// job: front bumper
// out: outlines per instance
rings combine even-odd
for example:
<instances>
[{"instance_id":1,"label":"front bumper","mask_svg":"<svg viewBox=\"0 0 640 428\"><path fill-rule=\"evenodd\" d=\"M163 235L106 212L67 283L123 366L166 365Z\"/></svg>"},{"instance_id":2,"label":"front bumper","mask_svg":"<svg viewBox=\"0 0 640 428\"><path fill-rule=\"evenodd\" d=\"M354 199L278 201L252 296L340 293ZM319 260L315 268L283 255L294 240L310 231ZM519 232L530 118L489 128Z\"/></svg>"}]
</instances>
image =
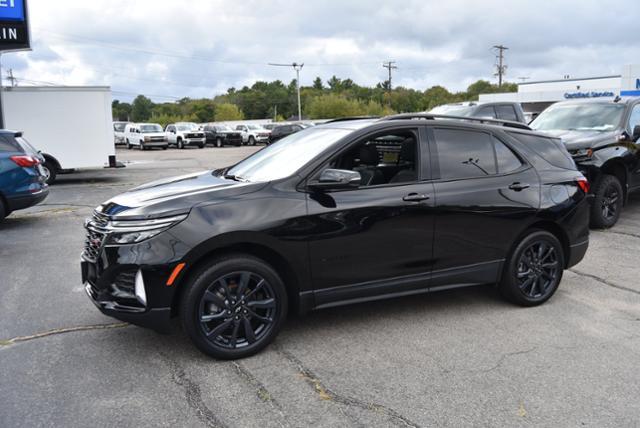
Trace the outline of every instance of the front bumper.
<instances>
[{"instance_id":1,"label":"front bumper","mask_svg":"<svg viewBox=\"0 0 640 428\"><path fill-rule=\"evenodd\" d=\"M197 146L203 145L206 143L206 139L204 138L190 138L183 140L185 141L185 145L192 146L190 145Z\"/></svg>"}]
</instances>

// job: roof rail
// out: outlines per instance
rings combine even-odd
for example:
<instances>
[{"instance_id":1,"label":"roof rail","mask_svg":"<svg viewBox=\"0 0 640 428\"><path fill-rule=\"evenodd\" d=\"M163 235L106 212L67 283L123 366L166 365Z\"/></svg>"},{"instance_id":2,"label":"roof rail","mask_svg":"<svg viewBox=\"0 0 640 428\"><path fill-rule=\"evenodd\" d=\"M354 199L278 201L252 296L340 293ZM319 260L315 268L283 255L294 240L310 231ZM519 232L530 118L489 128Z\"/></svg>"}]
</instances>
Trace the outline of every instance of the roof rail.
<instances>
[{"instance_id":1,"label":"roof rail","mask_svg":"<svg viewBox=\"0 0 640 428\"><path fill-rule=\"evenodd\" d=\"M380 119L380 116L353 116L351 117L345 117L333 119L330 120L322 123L323 124L339 122L357 120Z\"/></svg>"},{"instance_id":2,"label":"roof rail","mask_svg":"<svg viewBox=\"0 0 640 428\"><path fill-rule=\"evenodd\" d=\"M388 116L381 119L382 120L402 120L421 119L426 120L449 119L469 121L514 128L526 130L532 130L528 125L519 122L504 120L483 118L460 116L443 115L427 113L404 113Z\"/></svg>"}]
</instances>

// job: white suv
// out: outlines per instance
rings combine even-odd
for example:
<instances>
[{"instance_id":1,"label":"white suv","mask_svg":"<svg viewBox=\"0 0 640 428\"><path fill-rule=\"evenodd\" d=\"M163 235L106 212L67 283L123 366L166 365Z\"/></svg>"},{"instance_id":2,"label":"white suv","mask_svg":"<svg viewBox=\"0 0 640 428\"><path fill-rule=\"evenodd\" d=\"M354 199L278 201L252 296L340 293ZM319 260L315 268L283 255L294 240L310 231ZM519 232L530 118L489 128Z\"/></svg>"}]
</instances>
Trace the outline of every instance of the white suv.
<instances>
[{"instance_id":1,"label":"white suv","mask_svg":"<svg viewBox=\"0 0 640 428\"><path fill-rule=\"evenodd\" d=\"M158 147L166 150L168 146L167 140L161 126L155 123L131 123L126 125L124 133L125 141L128 149L132 149L133 147L137 147L142 150Z\"/></svg>"},{"instance_id":2,"label":"white suv","mask_svg":"<svg viewBox=\"0 0 640 428\"><path fill-rule=\"evenodd\" d=\"M247 145L254 145L257 143L261 143L268 144L269 140L270 131L265 129L260 126L252 124L248 124L246 125L237 125L236 130L241 132L243 144Z\"/></svg>"},{"instance_id":3,"label":"white suv","mask_svg":"<svg viewBox=\"0 0 640 428\"><path fill-rule=\"evenodd\" d=\"M196 123L183 122L185 123L177 123L168 125L165 130L166 132L166 136L170 145L176 145L178 149L182 149L188 146L196 146L200 148L204 148L206 141L205 134Z\"/></svg>"}]
</instances>

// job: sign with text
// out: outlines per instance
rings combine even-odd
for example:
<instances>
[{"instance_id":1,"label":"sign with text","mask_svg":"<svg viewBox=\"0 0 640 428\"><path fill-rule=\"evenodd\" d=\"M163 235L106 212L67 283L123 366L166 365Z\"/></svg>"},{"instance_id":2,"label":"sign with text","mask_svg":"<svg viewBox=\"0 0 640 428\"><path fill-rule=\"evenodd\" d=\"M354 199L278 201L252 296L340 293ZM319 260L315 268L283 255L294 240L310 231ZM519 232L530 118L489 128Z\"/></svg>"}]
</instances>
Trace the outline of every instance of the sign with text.
<instances>
[{"instance_id":1,"label":"sign with text","mask_svg":"<svg viewBox=\"0 0 640 428\"><path fill-rule=\"evenodd\" d=\"M0 51L25 50L30 49L30 39L28 21L28 17L26 0L0 0Z\"/></svg>"}]
</instances>

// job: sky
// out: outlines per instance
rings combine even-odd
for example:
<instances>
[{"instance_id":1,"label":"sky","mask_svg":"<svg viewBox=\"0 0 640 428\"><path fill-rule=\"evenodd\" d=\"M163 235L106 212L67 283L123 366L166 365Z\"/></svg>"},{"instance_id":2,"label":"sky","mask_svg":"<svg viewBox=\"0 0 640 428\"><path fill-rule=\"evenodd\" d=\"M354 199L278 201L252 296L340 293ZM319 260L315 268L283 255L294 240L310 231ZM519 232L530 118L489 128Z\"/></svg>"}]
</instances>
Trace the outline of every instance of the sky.
<instances>
[{"instance_id":1,"label":"sky","mask_svg":"<svg viewBox=\"0 0 640 428\"><path fill-rule=\"evenodd\" d=\"M293 68L268 66L268 63L305 63L301 73L301 84L309 86L318 75L325 81L334 75L372 86L387 79L387 71L381 63L392 59L399 68L393 72L393 84L423 90L439 84L453 91L462 90L478 79L495 81L495 53L491 46L501 44L506 46L507 81L519 82L522 77L534 80L619 74L623 65L640 61L640 0L603 1L577 0L499 1L421 0L383 1L373 0L273 1L177 0L29 0L33 51L2 54L3 77L11 69L19 84L110 85L116 99L129 100L142 93L157 101L169 101L184 97L212 97L232 87L239 88L259 80L281 80L288 84L295 76Z\"/></svg>"}]
</instances>

